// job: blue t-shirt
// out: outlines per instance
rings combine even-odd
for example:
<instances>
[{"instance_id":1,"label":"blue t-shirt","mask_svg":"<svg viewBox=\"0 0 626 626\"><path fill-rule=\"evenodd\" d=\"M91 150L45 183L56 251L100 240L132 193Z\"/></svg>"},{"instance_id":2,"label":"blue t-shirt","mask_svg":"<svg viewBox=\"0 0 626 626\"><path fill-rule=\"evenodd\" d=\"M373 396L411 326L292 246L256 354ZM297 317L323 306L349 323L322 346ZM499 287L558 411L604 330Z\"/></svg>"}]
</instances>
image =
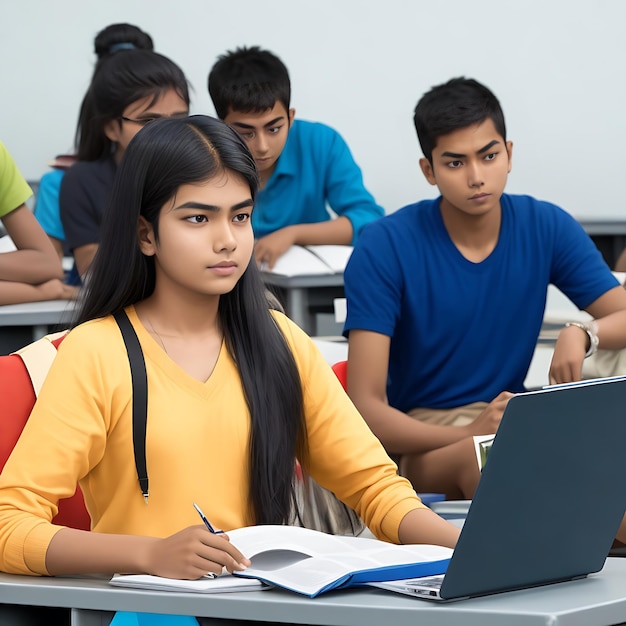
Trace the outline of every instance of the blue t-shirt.
<instances>
[{"instance_id":1,"label":"blue t-shirt","mask_svg":"<svg viewBox=\"0 0 626 626\"><path fill-rule=\"evenodd\" d=\"M60 216L59 201L59 196L61 181L64 175L64 170L56 169L44 174L40 179L34 214L41 226L48 236L53 237L61 241L65 241L65 236Z\"/></svg>"},{"instance_id":2,"label":"blue t-shirt","mask_svg":"<svg viewBox=\"0 0 626 626\"><path fill-rule=\"evenodd\" d=\"M391 337L387 391L389 404L405 412L418 407L451 408L477 401L490 401L503 391L521 392L542 324L548 284L553 283L582 310L618 283L593 243L578 223L560 207L526 196L504 195L501 200L502 218L499 240L493 252L479 264L464 258L448 235L439 208L440 198L410 205L365 228L344 273L347 304L346 334L352 329L368 330Z\"/></svg>"},{"instance_id":3,"label":"blue t-shirt","mask_svg":"<svg viewBox=\"0 0 626 626\"><path fill-rule=\"evenodd\" d=\"M258 193L251 222L257 239L289 225L325 222L332 218L326 205L338 216L344 216L350 219L354 230L353 243L365 224L383 216L384 212L364 186L361 172L344 140L335 130L323 124L296 120L290 129L287 141L274 170L264 189Z\"/></svg>"}]
</instances>

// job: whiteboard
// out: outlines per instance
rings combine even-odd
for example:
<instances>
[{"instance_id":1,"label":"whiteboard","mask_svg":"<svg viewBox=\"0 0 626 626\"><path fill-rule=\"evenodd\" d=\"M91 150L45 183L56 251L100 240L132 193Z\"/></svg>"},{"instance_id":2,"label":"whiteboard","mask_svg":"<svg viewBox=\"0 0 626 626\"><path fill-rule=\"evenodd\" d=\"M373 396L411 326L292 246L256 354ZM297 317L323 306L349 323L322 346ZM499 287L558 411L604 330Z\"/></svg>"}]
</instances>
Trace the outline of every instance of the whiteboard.
<instances>
[{"instance_id":1,"label":"whiteboard","mask_svg":"<svg viewBox=\"0 0 626 626\"><path fill-rule=\"evenodd\" d=\"M78 108L94 66L93 36L109 23L127 21L151 33L157 49L181 65L193 86L192 113L215 114L206 89L207 73L219 54L240 45L261 45L281 56L292 76L292 103L299 118L323 121L343 134L363 171L366 185L388 213L418 199L435 196L437 191L426 183L418 167L420 153L412 121L413 109L420 96L432 86L461 75L475 78L492 88L504 107L509 137L514 143L513 170L506 190L513 193L528 193L560 205L578 218L618 220L624 218L623 148L626 144L626 35L626 3L622 0L448 0L441 2L418 0L268 0L262 3L255 0L110 0L98 3L81 0L0 0L3 29L0 45L2 64L2 94L0 134L27 179L39 179L53 155L71 150Z\"/></svg>"}]
</instances>

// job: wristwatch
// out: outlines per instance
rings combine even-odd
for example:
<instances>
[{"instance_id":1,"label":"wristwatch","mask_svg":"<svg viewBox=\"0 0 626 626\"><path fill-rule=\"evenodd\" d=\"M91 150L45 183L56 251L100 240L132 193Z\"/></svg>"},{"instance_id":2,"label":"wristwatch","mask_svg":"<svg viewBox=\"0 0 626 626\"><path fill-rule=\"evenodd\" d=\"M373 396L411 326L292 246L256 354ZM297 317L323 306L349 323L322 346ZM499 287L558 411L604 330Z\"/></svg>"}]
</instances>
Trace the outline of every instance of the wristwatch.
<instances>
[{"instance_id":1,"label":"wristwatch","mask_svg":"<svg viewBox=\"0 0 626 626\"><path fill-rule=\"evenodd\" d=\"M595 321L588 322L566 322L565 327L575 326L586 332L589 338L589 347L585 355L585 359L589 357L597 351L599 343L599 339L597 333L597 325Z\"/></svg>"}]
</instances>

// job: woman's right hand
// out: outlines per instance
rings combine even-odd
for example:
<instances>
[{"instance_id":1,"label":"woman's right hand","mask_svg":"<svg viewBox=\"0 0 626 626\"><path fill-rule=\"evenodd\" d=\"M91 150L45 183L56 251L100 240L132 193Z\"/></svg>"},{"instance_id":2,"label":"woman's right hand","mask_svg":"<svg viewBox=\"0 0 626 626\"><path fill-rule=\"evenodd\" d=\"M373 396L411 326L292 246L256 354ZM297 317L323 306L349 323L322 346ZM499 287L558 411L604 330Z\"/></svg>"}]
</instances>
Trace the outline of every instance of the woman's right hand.
<instances>
[{"instance_id":1,"label":"woman's right hand","mask_svg":"<svg viewBox=\"0 0 626 626\"><path fill-rule=\"evenodd\" d=\"M243 570L250 565L250 561L231 543L227 535L223 533L216 534L210 533L204 525L196 525L184 529L175 534L163 539L156 539L148 544L147 550L145 571L151 574L169 578L196 580L209 573L220 574L224 567L230 573Z\"/></svg>"}]
</instances>

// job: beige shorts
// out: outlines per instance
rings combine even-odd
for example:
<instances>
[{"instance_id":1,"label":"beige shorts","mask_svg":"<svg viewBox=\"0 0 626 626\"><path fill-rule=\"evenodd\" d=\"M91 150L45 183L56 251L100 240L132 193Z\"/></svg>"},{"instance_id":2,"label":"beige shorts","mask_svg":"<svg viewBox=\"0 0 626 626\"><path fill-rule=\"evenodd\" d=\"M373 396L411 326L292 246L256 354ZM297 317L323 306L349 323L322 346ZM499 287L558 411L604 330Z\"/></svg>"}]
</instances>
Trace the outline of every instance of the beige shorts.
<instances>
[{"instance_id":1,"label":"beige shorts","mask_svg":"<svg viewBox=\"0 0 626 626\"><path fill-rule=\"evenodd\" d=\"M425 423L453 426L464 426L474 421L487 405L487 402L475 402L470 404L449 409L441 409L419 408L409 411L408 415Z\"/></svg>"}]
</instances>

